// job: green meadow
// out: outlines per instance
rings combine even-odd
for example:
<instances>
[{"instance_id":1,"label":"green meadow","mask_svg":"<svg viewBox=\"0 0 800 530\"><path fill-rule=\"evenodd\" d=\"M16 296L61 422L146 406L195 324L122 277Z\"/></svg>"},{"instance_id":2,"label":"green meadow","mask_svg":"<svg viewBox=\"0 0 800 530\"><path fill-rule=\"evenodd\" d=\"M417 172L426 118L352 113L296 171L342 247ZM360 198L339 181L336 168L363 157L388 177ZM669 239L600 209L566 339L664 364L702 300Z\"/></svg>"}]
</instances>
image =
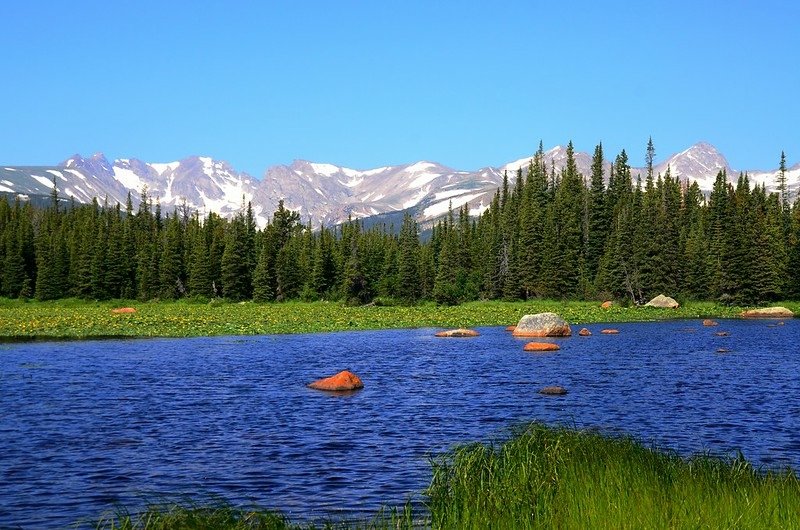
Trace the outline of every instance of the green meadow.
<instances>
[{"instance_id":1,"label":"green meadow","mask_svg":"<svg viewBox=\"0 0 800 530\"><path fill-rule=\"evenodd\" d=\"M670 319L721 318L736 317L743 308L706 302L687 302L676 310L617 306L607 309L600 308L598 302L554 301L512 302L487 301L451 306L428 304L409 306L351 306L338 302L296 302L261 304L251 302L229 303L215 301L200 303L187 301L142 303L131 301L90 302L73 299L45 302L0 299L0 339L9 340L102 338L109 337L172 337L304 333L377 329L430 327L438 328L513 325L525 314L548 311L556 312L573 324L651 321ZM132 306L137 312L128 314L114 314L112 309ZM782 302L796 313L800 308L799 302Z\"/></svg>"}]
</instances>

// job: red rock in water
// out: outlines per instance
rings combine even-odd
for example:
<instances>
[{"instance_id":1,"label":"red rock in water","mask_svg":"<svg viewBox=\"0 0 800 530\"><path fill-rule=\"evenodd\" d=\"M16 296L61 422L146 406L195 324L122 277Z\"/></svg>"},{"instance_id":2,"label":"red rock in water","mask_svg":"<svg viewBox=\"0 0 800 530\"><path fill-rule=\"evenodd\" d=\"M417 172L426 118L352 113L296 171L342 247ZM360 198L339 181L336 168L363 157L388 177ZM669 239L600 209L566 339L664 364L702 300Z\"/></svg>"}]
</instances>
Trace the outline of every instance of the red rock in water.
<instances>
[{"instance_id":1,"label":"red rock in water","mask_svg":"<svg viewBox=\"0 0 800 530\"><path fill-rule=\"evenodd\" d=\"M548 351L557 351L561 348L557 344L549 343L534 342L530 342L523 347L524 351L537 351L541 352Z\"/></svg>"},{"instance_id":2,"label":"red rock in water","mask_svg":"<svg viewBox=\"0 0 800 530\"><path fill-rule=\"evenodd\" d=\"M507 332L508 331L513 332L516 328L516 326L514 325L510 325L505 328Z\"/></svg>"},{"instance_id":3,"label":"red rock in water","mask_svg":"<svg viewBox=\"0 0 800 530\"><path fill-rule=\"evenodd\" d=\"M586 328L582 328L578 333L579 336L590 336L592 335L591 331Z\"/></svg>"},{"instance_id":4,"label":"red rock in water","mask_svg":"<svg viewBox=\"0 0 800 530\"><path fill-rule=\"evenodd\" d=\"M601 305L600 307L604 309L607 309L612 307L613 306L613 302L611 301L604 301Z\"/></svg>"},{"instance_id":5,"label":"red rock in water","mask_svg":"<svg viewBox=\"0 0 800 530\"><path fill-rule=\"evenodd\" d=\"M442 331L435 334L436 337L476 337L480 335L477 331L468 329L454 329L452 330Z\"/></svg>"},{"instance_id":6,"label":"red rock in water","mask_svg":"<svg viewBox=\"0 0 800 530\"><path fill-rule=\"evenodd\" d=\"M547 386L538 391L539 393L545 395L554 395L558 396L567 394L567 389L563 387L559 386Z\"/></svg>"},{"instance_id":7,"label":"red rock in water","mask_svg":"<svg viewBox=\"0 0 800 530\"><path fill-rule=\"evenodd\" d=\"M309 388L328 391L345 391L361 389L364 386L360 378L352 372L346 370L338 373L332 376L315 381L307 385Z\"/></svg>"},{"instance_id":8,"label":"red rock in water","mask_svg":"<svg viewBox=\"0 0 800 530\"><path fill-rule=\"evenodd\" d=\"M612 334L619 334L619 330L615 329L604 329L600 331L602 332L600 333L609 335Z\"/></svg>"},{"instance_id":9,"label":"red rock in water","mask_svg":"<svg viewBox=\"0 0 800 530\"><path fill-rule=\"evenodd\" d=\"M708 327L718 326L719 325L718 322L715 321L710 319L706 319L702 321L702 325Z\"/></svg>"},{"instance_id":10,"label":"red rock in water","mask_svg":"<svg viewBox=\"0 0 800 530\"><path fill-rule=\"evenodd\" d=\"M119 314L126 314L135 313L137 309L130 307L125 307L121 308L112 309L110 313Z\"/></svg>"}]
</instances>

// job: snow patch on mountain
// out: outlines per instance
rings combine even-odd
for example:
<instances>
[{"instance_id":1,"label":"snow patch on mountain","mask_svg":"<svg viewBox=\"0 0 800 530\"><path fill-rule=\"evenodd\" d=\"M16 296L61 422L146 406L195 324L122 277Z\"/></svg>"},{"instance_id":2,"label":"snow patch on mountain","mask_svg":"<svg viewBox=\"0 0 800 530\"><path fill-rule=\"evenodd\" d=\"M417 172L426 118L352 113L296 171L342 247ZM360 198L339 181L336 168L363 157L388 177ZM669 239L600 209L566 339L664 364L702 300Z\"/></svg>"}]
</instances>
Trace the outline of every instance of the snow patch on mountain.
<instances>
[{"instance_id":1,"label":"snow patch on mountain","mask_svg":"<svg viewBox=\"0 0 800 530\"><path fill-rule=\"evenodd\" d=\"M160 175L162 175L168 171L174 171L180 164L180 162L172 162L168 163L153 163L147 164L151 167Z\"/></svg>"},{"instance_id":2,"label":"snow patch on mountain","mask_svg":"<svg viewBox=\"0 0 800 530\"><path fill-rule=\"evenodd\" d=\"M462 207L466 203L483 195L483 193L474 193L476 194L463 195L447 200L442 201L429 206L423 210L423 216L426 218L434 218L446 214L451 208L455 210Z\"/></svg>"},{"instance_id":3,"label":"snow patch on mountain","mask_svg":"<svg viewBox=\"0 0 800 530\"><path fill-rule=\"evenodd\" d=\"M38 175L31 175L31 179L32 178L37 181L44 186L52 190L54 186L52 180L46 177Z\"/></svg>"},{"instance_id":4,"label":"snow patch on mountain","mask_svg":"<svg viewBox=\"0 0 800 530\"><path fill-rule=\"evenodd\" d=\"M123 168L115 165L113 168L114 174L114 178L127 188L133 190L141 190L142 186L142 182L139 176L134 172L132 170Z\"/></svg>"},{"instance_id":5,"label":"snow patch on mountain","mask_svg":"<svg viewBox=\"0 0 800 530\"><path fill-rule=\"evenodd\" d=\"M430 187L419 190L416 194L406 201L402 203L403 209L407 209L417 205L423 199L427 196L430 191Z\"/></svg>"}]
</instances>

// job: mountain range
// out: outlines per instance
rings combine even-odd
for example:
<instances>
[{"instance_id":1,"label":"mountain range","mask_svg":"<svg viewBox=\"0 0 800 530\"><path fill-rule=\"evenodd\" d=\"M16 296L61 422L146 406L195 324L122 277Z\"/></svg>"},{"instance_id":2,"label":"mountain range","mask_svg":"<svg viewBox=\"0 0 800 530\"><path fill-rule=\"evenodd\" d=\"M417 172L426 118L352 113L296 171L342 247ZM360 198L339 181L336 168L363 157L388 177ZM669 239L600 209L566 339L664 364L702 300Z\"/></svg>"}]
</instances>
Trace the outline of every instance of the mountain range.
<instances>
[{"instance_id":1,"label":"mountain range","mask_svg":"<svg viewBox=\"0 0 800 530\"><path fill-rule=\"evenodd\" d=\"M338 224L351 218L362 218L408 211L424 224L445 214L450 206L455 210L468 202L471 214L477 215L487 208L505 173L513 180L519 167L526 168L533 156L522 158L499 167L487 167L474 171L457 170L433 162L423 161L402 165L359 170L323 163L296 160L291 164L269 167L261 180L235 169L225 162L202 156L195 156L168 163L150 163L135 159L108 160L101 152L87 158L76 154L56 166L0 166L0 193L40 198L50 195L55 180L60 197L72 197L78 202L104 201L125 204L129 192L136 208L142 189L167 212L183 205L204 215L213 212L230 217L250 201L259 226L265 226L282 198L287 208L298 211L304 223L310 221L314 226ZM709 192L718 172L724 168L732 179L742 171L732 169L723 155L712 144L701 142L655 165L654 172L664 174L669 166L672 175L682 180L697 181L702 191ZM747 170L751 184L764 184L774 190L778 170ZM557 146L545 152L546 164L560 170L566 162L566 147ZM575 158L579 171L589 178L592 155L576 151ZM789 189L796 192L800 186L800 162L787 170ZM644 168L632 168L632 175L645 174Z\"/></svg>"}]
</instances>

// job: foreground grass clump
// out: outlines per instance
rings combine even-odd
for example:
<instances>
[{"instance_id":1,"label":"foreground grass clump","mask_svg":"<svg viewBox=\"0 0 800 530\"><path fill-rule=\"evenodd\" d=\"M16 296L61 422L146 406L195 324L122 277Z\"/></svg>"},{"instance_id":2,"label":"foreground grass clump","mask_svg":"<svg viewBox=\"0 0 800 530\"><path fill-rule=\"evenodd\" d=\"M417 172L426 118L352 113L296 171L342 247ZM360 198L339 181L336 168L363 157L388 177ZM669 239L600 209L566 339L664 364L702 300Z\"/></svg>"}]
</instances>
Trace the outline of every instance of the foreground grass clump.
<instances>
[{"instance_id":1,"label":"foreground grass clump","mask_svg":"<svg viewBox=\"0 0 800 530\"><path fill-rule=\"evenodd\" d=\"M96 530L296 530L395 529L393 530L420 528L420 523L413 520L410 504L402 511L395 510L381 511L373 520L364 522L328 521L321 523L294 524L284 515L278 512L266 510L246 510L233 507L221 501L213 506L204 507L190 504L152 505L146 511L136 514L121 511L96 523Z\"/></svg>"},{"instance_id":2,"label":"foreground grass clump","mask_svg":"<svg viewBox=\"0 0 800 530\"><path fill-rule=\"evenodd\" d=\"M710 302L689 302L676 310L617 306L602 310L597 302L559 301L499 302L473 302L455 306L438 306L431 304L411 306L349 306L336 302L296 302L267 304L214 302L199 304L186 301L144 303L120 300L104 302L91 302L72 299L49 302L41 302L0 299L0 337L6 340L115 337L172 337L300 333L394 328L503 326L517 323L523 314L550 311L558 313L571 323L622 322L688 318L723 318L736 316L742 308L718 305ZM133 306L137 312L129 314L112 314L112 308ZM800 310L800 303L782 303L795 311Z\"/></svg>"},{"instance_id":3,"label":"foreground grass clump","mask_svg":"<svg viewBox=\"0 0 800 530\"><path fill-rule=\"evenodd\" d=\"M181 529L208 530L217 529L240 530L285 530L299 528L291 525L286 517L279 513L267 511L250 511L237 509L225 504L210 507L176 505L169 506L151 506L144 512L137 514L130 514L123 511L98 522L96 526L97 530L160 530Z\"/></svg>"},{"instance_id":4,"label":"foreground grass clump","mask_svg":"<svg viewBox=\"0 0 800 530\"><path fill-rule=\"evenodd\" d=\"M505 443L497 445L472 444L458 448L434 462L433 479L427 491L432 528L796 528L800 526L800 481L791 471L760 473L742 458L726 459L700 455L686 460L673 453L650 449L629 438L610 438L594 433L533 424L519 431Z\"/></svg>"}]
</instances>

